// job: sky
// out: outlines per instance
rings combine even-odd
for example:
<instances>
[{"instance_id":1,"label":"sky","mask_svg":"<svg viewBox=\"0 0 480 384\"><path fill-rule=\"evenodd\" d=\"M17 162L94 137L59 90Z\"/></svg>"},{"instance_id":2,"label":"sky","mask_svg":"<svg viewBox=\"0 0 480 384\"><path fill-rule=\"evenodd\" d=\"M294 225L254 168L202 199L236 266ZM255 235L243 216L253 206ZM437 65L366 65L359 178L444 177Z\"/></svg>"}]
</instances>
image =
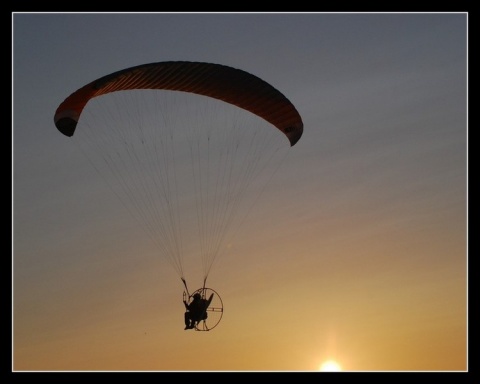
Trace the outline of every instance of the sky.
<instances>
[{"instance_id":1,"label":"sky","mask_svg":"<svg viewBox=\"0 0 480 384\"><path fill-rule=\"evenodd\" d=\"M13 13L12 227L12 371L27 371L273 371L312 372L331 359L345 371L468 371L467 141L467 13L151 13L145 14ZM224 312L220 323L209 332L184 331L183 282L137 224L99 178L76 145L56 129L53 119L56 108L70 93L101 76L132 66L160 61L196 61L222 64L250 72L277 88L294 104L304 122L304 134L274 175L234 240L210 273L207 284L221 296ZM189 288L201 288L201 280L192 279Z\"/></svg>"}]
</instances>

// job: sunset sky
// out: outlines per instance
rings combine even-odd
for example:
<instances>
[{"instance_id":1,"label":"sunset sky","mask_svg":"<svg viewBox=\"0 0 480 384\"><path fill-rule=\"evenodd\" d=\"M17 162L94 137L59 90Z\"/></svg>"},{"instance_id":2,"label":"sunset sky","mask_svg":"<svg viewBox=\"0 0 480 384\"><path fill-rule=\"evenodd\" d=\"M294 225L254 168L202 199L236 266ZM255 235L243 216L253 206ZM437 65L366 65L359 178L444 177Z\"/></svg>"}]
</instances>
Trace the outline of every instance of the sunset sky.
<instances>
[{"instance_id":1,"label":"sunset sky","mask_svg":"<svg viewBox=\"0 0 480 384\"><path fill-rule=\"evenodd\" d=\"M467 20L467 13L347 13L85 14L13 13L13 23L13 169L12 371L319 371L328 360L338 363L343 371L464 371L468 370L467 273L468 266L467 239ZM210 273L207 284L221 295L225 310L220 324L209 332L184 331L183 285L177 274L96 173L76 145L57 130L52 119L59 104L76 89L100 77L128 67L155 62L180 60L218 63L245 70L273 85L295 105L304 122L304 134L274 175L252 211ZM202 286L192 266L191 290Z\"/></svg>"}]
</instances>

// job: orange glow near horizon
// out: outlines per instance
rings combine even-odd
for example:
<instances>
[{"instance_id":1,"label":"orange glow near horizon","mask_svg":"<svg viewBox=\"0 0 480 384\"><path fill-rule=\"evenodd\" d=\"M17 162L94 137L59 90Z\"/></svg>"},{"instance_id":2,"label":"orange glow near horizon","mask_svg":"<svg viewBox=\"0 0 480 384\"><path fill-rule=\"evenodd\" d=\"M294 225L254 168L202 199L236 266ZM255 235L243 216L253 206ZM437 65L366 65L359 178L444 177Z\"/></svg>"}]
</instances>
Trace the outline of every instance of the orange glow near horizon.
<instances>
[{"instance_id":1,"label":"orange glow near horizon","mask_svg":"<svg viewBox=\"0 0 480 384\"><path fill-rule=\"evenodd\" d=\"M342 369L340 364L333 360L327 360L321 364L319 370L325 372L335 372L342 371Z\"/></svg>"}]
</instances>

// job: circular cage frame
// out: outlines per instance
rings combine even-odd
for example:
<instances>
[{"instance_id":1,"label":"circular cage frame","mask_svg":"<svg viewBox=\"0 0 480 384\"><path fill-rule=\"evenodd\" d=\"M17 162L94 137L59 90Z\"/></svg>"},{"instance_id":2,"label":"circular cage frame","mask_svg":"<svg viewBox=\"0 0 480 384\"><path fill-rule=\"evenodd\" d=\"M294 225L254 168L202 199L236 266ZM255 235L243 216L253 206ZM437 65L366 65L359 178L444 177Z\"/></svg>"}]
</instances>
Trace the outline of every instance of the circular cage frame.
<instances>
[{"instance_id":1,"label":"circular cage frame","mask_svg":"<svg viewBox=\"0 0 480 384\"><path fill-rule=\"evenodd\" d=\"M206 310L207 314L207 318L199 321L195 322L195 331L209 331L215 328L220 322L223 316L224 309L223 306L223 302L220 296L216 291L212 289L207 287L203 287L196 290L190 296L184 291L184 297L188 296L188 305L192 300L194 295L198 293L202 299L208 300L212 294L213 295L212 300Z\"/></svg>"}]
</instances>

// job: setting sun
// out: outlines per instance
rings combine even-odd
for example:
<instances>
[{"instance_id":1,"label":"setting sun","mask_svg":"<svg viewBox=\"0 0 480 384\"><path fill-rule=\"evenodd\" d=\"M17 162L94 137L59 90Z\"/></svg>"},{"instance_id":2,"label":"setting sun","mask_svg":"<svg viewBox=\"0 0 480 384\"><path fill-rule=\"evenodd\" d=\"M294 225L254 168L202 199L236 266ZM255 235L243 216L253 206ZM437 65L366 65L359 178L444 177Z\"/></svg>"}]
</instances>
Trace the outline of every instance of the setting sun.
<instances>
[{"instance_id":1,"label":"setting sun","mask_svg":"<svg viewBox=\"0 0 480 384\"><path fill-rule=\"evenodd\" d=\"M341 371L341 367L337 362L332 360L328 360L321 364L320 369L320 371L329 372L334 372Z\"/></svg>"}]
</instances>

